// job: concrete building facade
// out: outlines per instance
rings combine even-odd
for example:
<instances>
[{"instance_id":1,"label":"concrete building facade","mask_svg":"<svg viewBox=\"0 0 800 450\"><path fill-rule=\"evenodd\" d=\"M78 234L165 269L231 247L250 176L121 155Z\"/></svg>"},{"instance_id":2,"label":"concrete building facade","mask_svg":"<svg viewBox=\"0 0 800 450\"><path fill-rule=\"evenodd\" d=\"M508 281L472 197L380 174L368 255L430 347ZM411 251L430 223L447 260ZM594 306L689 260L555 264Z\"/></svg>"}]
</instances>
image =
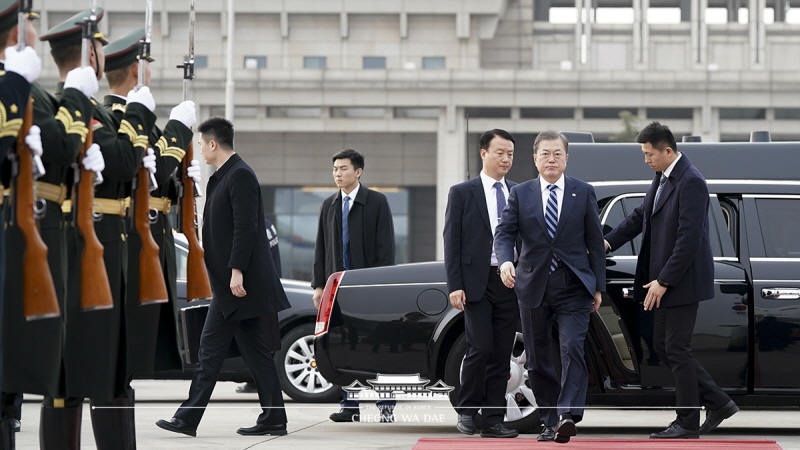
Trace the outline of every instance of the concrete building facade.
<instances>
[{"instance_id":1,"label":"concrete building facade","mask_svg":"<svg viewBox=\"0 0 800 450\"><path fill-rule=\"evenodd\" d=\"M308 275L318 209L323 197L333 192L330 156L340 149L353 147L367 156L363 182L390 194L398 236L398 263L442 258L441 235L448 188L480 170L476 134L490 128L504 128L517 137L517 159L509 177L521 182L533 176L530 145L535 134L548 128L593 132L597 141L605 141L622 129L619 113L627 109L639 118L638 127L655 118L669 124L677 134L701 135L704 140L744 140L752 130L770 130L774 140L800 140L800 94L796 79L800 64L800 26L788 0L414 0L388 1L353 0L234 0L232 75L236 148L256 170L264 187L271 217L278 227L289 276L302 279ZM197 68L192 90L200 120L225 113L227 4L224 0L197 0L196 43ZM162 120L183 95L180 65L188 50L188 0L154 0L152 85ZM107 14L100 27L112 41L144 23L144 2L100 0ZM43 0L35 5L42 13L39 29L47 29L89 5L81 1ZM57 73L45 43L37 48L44 60L41 85L55 87Z\"/></svg>"}]
</instances>

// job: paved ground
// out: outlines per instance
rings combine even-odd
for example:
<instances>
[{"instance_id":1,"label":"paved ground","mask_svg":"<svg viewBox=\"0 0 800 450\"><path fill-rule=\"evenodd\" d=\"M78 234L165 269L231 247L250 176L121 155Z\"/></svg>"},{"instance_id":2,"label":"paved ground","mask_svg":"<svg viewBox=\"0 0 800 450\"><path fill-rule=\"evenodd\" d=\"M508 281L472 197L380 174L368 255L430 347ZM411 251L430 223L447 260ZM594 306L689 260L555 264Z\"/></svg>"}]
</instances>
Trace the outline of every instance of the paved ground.
<instances>
[{"instance_id":1,"label":"paved ground","mask_svg":"<svg viewBox=\"0 0 800 450\"><path fill-rule=\"evenodd\" d=\"M169 418L188 392L189 383L184 381L135 381L137 401L137 441L139 450L163 449L284 450L311 449L334 450L372 450L411 449L420 437L466 437L455 430L456 415L446 401L400 402L395 411L397 422L392 424L376 423L377 411L374 404L362 406L362 415L371 422L340 424L330 422L326 416L339 409L336 404L300 404L287 399L288 437L246 437L235 434L237 427L253 425L258 413L256 394L236 394L236 383L218 383L211 407L206 413L195 438L173 434L156 427L153 423L160 418ZM716 439L775 439L784 450L800 450L800 408L786 411L743 411L724 423L717 431L707 437ZM674 417L673 412L660 410L624 410L599 409L588 411L579 428L579 438L619 438L640 439L665 427ZM23 406L22 432L17 433L17 450L38 450L38 406L33 395ZM88 405L84 409L83 421L82 448L94 449ZM536 435L523 435L516 439L535 439Z\"/></svg>"}]
</instances>

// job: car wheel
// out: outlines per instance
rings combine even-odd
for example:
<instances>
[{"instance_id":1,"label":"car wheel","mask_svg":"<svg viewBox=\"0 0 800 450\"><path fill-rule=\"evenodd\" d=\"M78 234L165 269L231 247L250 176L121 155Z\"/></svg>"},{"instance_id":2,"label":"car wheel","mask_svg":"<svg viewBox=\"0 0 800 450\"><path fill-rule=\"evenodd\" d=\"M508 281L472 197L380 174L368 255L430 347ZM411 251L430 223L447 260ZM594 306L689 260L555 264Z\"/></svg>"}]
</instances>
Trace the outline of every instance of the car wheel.
<instances>
[{"instance_id":1,"label":"car wheel","mask_svg":"<svg viewBox=\"0 0 800 450\"><path fill-rule=\"evenodd\" d=\"M510 361L510 374L505 396L506 402L506 410L504 420L504 425L522 432L532 432L540 426L540 418L535 399L531 389L527 371L525 365L527 360L521 333L517 331ZM455 342L448 356L445 367L444 382L456 388L450 394L451 404L456 405L458 392L460 388L460 380L463 361L467 348L466 335L462 334ZM475 417L477 427L481 428L481 413Z\"/></svg>"},{"instance_id":2,"label":"car wheel","mask_svg":"<svg viewBox=\"0 0 800 450\"><path fill-rule=\"evenodd\" d=\"M340 401L342 391L340 386L331 383L324 379L319 372L314 354L314 324L306 323L291 329L281 338L281 350L275 353L275 361L281 388L284 392L295 401L319 403Z\"/></svg>"}]
</instances>

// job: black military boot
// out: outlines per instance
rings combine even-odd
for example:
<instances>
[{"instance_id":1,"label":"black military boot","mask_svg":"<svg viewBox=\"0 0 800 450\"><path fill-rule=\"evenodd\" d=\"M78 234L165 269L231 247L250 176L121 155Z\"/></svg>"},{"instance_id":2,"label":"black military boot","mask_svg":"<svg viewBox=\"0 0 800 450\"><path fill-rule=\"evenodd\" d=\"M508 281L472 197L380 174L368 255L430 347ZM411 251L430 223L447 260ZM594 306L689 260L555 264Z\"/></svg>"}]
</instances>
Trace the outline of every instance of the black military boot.
<instances>
[{"instance_id":1,"label":"black military boot","mask_svg":"<svg viewBox=\"0 0 800 450\"><path fill-rule=\"evenodd\" d=\"M82 410L83 410L82 399L67 400L66 405L63 399L45 399L41 407L39 436L40 440L40 450L80 450Z\"/></svg>"},{"instance_id":2,"label":"black military boot","mask_svg":"<svg viewBox=\"0 0 800 450\"><path fill-rule=\"evenodd\" d=\"M0 423L0 450L15 450L15 419L12 417L4 417Z\"/></svg>"},{"instance_id":3,"label":"black military boot","mask_svg":"<svg viewBox=\"0 0 800 450\"><path fill-rule=\"evenodd\" d=\"M93 429L97 450L136 450L134 403L133 389L128 389L128 397L117 397L112 402L91 400L91 413Z\"/></svg>"}]
</instances>

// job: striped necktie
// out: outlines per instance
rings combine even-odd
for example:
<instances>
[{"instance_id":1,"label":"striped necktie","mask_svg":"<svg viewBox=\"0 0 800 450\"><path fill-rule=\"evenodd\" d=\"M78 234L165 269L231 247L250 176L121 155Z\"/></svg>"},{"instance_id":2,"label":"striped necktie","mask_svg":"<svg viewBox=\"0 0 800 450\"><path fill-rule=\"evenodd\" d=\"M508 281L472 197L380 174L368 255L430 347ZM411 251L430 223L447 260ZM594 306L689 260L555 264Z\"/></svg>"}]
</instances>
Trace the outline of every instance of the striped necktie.
<instances>
[{"instance_id":1,"label":"striped necktie","mask_svg":"<svg viewBox=\"0 0 800 450\"><path fill-rule=\"evenodd\" d=\"M502 212L506 205L506 201L504 193L502 189L502 183L498 181L493 186L496 190L497 214L497 221L498 225L501 221Z\"/></svg>"},{"instance_id":2,"label":"striped necktie","mask_svg":"<svg viewBox=\"0 0 800 450\"><path fill-rule=\"evenodd\" d=\"M552 241L558 225L558 200L556 192L557 185L552 184L547 187L550 191L549 198L547 204L545 218L548 234L552 243ZM558 257L553 253L550 264L550 274L558 267Z\"/></svg>"},{"instance_id":3,"label":"striped necktie","mask_svg":"<svg viewBox=\"0 0 800 450\"><path fill-rule=\"evenodd\" d=\"M660 196L663 189L663 187L667 179L667 178L662 172L662 175L659 181L659 186L656 193L654 201L654 209L658 201Z\"/></svg>"},{"instance_id":4,"label":"striped necktie","mask_svg":"<svg viewBox=\"0 0 800 450\"><path fill-rule=\"evenodd\" d=\"M349 229L348 220L350 207L349 203L350 197L346 195L343 199L342 224L342 239L343 261L344 268L350 271L353 267L349 243Z\"/></svg>"}]
</instances>

